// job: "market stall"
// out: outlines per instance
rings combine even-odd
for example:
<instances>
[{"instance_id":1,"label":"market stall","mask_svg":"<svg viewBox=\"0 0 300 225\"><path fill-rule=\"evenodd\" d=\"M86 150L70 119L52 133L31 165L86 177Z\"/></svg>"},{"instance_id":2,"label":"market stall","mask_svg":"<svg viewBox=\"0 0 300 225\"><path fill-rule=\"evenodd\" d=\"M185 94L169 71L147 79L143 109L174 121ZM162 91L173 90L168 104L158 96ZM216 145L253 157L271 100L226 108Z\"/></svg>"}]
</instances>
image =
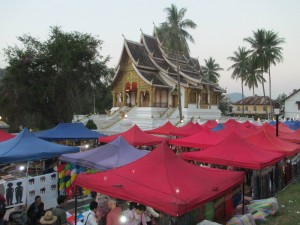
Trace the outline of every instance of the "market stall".
<instances>
[{"instance_id":1,"label":"market stall","mask_svg":"<svg viewBox=\"0 0 300 225\"><path fill-rule=\"evenodd\" d=\"M149 134L143 131L136 125L133 126L133 127L126 131L125 132L110 136L102 137L97 140L100 142L108 143L110 142L117 138L118 136L122 136L127 142L133 146L150 146L157 145L163 142L168 140L169 139L159 137L152 135Z\"/></svg>"},{"instance_id":2,"label":"market stall","mask_svg":"<svg viewBox=\"0 0 300 225\"><path fill-rule=\"evenodd\" d=\"M142 158L136 161L124 166L104 172L87 175L83 174L77 176L75 183L76 185L114 197L147 205L159 211L163 212L172 216L177 217L196 209L200 209L203 205L224 195L240 185L244 180L244 173L207 168L202 168L188 163L181 159L164 143Z\"/></svg>"}]
</instances>

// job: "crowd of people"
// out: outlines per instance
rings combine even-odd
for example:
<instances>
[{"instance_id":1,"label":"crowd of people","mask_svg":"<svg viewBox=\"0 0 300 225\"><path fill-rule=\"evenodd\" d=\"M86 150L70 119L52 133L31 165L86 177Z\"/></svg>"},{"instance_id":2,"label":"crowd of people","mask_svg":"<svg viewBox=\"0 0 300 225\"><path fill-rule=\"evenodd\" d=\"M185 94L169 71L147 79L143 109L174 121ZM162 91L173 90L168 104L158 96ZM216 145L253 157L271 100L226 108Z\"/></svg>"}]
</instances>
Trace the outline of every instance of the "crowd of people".
<instances>
[{"instance_id":1,"label":"crowd of people","mask_svg":"<svg viewBox=\"0 0 300 225\"><path fill-rule=\"evenodd\" d=\"M81 222L85 225L147 225L158 224L156 219L160 217L160 214L158 213L150 207L140 204L134 202L126 203L124 208L124 202L110 197L107 201L107 207L108 211L104 214L96 200L92 200L89 205L89 210L83 213L84 220ZM67 218L67 210L66 206L68 202L68 199L66 195L60 195L57 199L57 206L49 210L45 211L43 202L40 196L36 196L34 202L29 206L27 210L27 214L28 220L23 224L30 225L68 225ZM6 225L7 221L4 220L4 216L6 212L5 205L6 201L3 195L0 195L0 225Z\"/></svg>"}]
</instances>

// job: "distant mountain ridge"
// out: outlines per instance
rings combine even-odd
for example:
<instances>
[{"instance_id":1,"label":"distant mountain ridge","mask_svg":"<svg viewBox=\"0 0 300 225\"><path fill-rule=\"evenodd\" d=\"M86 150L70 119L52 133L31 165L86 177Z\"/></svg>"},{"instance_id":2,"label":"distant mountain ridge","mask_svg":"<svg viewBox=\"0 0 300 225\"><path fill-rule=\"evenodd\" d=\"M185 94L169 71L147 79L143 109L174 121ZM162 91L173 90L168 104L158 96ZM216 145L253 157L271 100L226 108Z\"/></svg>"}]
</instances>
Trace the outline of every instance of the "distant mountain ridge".
<instances>
[{"instance_id":1,"label":"distant mountain ridge","mask_svg":"<svg viewBox=\"0 0 300 225\"><path fill-rule=\"evenodd\" d=\"M230 93L225 96L228 97L230 101L230 102L234 103L242 99L242 93L234 92L236 93ZM244 98L248 97L244 95Z\"/></svg>"}]
</instances>

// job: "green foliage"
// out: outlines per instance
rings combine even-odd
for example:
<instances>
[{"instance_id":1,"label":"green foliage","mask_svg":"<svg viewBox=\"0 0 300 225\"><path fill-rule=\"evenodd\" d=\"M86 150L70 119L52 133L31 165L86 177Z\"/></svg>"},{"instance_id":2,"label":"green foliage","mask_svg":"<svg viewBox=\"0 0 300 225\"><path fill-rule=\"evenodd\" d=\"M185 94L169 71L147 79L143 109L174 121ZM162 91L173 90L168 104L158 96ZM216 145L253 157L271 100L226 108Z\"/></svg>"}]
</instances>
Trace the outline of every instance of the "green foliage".
<instances>
[{"instance_id":1,"label":"green foliage","mask_svg":"<svg viewBox=\"0 0 300 225\"><path fill-rule=\"evenodd\" d=\"M300 182L299 177L293 181L288 187L282 190L275 196L278 200L280 208L278 213L277 213L273 216L268 217L267 216L266 221L258 223L256 224L267 225L283 224L286 225L294 225L299 224L300 212L300 197L299 193L300 189Z\"/></svg>"},{"instance_id":2,"label":"green foliage","mask_svg":"<svg viewBox=\"0 0 300 225\"><path fill-rule=\"evenodd\" d=\"M279 103L280 105L284 105L285 102L284 102L287 97L288 96L284 93L280 94L279 94L275 101Z\"/></svg>"},{"instance_id":3,"label":"green foliage","mask_svg":"<svg viewBox=\"0 0 300 225\"><path fill-rule=\"evenodd\" d=\"M223 115L229 115L232 111L232 106L230 102L229 98L223 95L222 97L221 95L221 98L219 102L219 108Z\"/></svg>"},{"instance_id":4,"label":"green foliage","mask_svg":"<svg viewBox=\"0 0 300 225\"><path fill-rule=\"evenodd\" d=\"M85 126L89 129L93 130L97 130L97 125L95 124L93 120L89 119Z\"/></svg>"},{"instance_id":5,"label":"green foliage","mask_svg":"<svg viewBox=\"0 0 300 225\"><path fill-rule=\"evenodd\" d=\"M285 43L284 38L280 38L273 30L257 29L257 31L253 31L253 36L243 39L251 45L251 57L255 64L257 69L260 68L260 74L262 78L261 80L263 91L264 98L266 96L265 92L264 81L264 73L267 72L269 73L269 96L271 99L271 74L270 70L271 66L283 61L282 50L281 44ZM265 106L266 104L266 97L265 100ZM268 112L265 113L268 114Z\"/></svg>"},{"instance_id":6,"label":"green foliage","mask_svg":"<svg viewBox=\"0 0 300 225\"><path fill-rule=\"evenodd\" d=\"M74 113L79 114L86 114L93 111L94 99L101 102L101 104L96 104L97 111L105 110L97 107L109 107L109 104L102 98L111 92L109 87L113 74L112 69L108 68L106 64L109 60L109 57L104 57L100 55L99 50L101 51L102 41L86 33L72 32L68 33L63 31L58 27L52 27L49 36L48 40L43 42L29 35L23 35L17 39L23 44L22 48L16 46L5 49L5 54L9 65L6 69L7 73L4 76L0 85L0 113L6 116L10 125L15 127L24 126L32 128L51 127L61 122L71 122ZM105 93L104 96L98 96L97 93Z\"/></svg>"},{"instance_id":7,"label":"green foliage","mask_svg":"<svg viewBox=\"0 0 300 225\"><path fill-rule=\"evenodd\" d=\"M204 75L208 80L212 82L217 83L219 82L218 78L220 78L220 74L218 72L222 70L223 70L218 63L216 63L214 58L210 57L208 59L204 59L205 63L205 66L201 66L201 70Z\"/></svg>"},{"instance_id":8,"label":"green foliage","mask_svg":"<svg viewBox=\"0 0 300 225\"><path fill-rule=\"evenodd\" d=\"M171 4L171 7L164 8L167 14L166 22L162 23L160 27L157 29L157 33L160 38L162 42L163 46L169 50L173 50L181 52L184 54L189 54L189 48L187 43L187 39L193 43L194 43L194 38L185 30L188 28L195 29L197 25L193 21L189 19L184 19L187 9L185 8L178 9L174 4Z\"/></svg>"}]
</instances>

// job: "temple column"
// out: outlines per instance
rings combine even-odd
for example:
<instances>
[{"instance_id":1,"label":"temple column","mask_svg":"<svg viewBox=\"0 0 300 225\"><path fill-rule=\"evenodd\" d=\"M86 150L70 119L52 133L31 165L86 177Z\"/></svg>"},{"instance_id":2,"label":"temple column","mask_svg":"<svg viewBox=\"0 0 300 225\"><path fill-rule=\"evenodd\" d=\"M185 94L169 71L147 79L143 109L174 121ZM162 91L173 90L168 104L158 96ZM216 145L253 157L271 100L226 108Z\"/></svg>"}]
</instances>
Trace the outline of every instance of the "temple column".
<instances>
[{"instance_id":1,"label":"temple column","mask_svg":"<svg viewBox=\"0 0 300 225\"><path fill-rule=\"evenodd\" d=\"M155 94L155 87L152 86L149 91L150 99L150 107L153 107L154 106Z\"/></svg>"},{"instance_id":2,"label":"temple column","mask_svg":"<svg viewBox=\"0 0 300 225\"><path fill-rule=\"evenodd\" d=\"M122 106L125 106L126 104L126 92L124 89L123 93Z\"/></svg>"},{"instance_id":3,"label":"temple column","mask_svg":"<svg viewBox=\"0 0 300 225\"><path fill-rule=\"evenodd\" d=\"M185 108L188 108L189 99L189 95L191 91L191 89L189 88L185 88L184 105Z\"/></svg>"},{"instance_id":4,"label":"temple column","mask_svg":"<svg viewBox=\"0 0 300 225\"><path fill-rule=\"evenodd\" d=\"M113 98L113 107L117 106L116 105L116 96L115 91L111 91Z\"/></svg>"},{"instance_id":5,"label":"temple column","mask_svg":"<svg viewBox=\"0 0 300 225\"><path fill-rule=\"evenodd\" d=\"M139 108L141 106L140 101L141 92L139 91L137 91L137 101L136 99L137 103L136 104Z\"/></svg>"}]
</instances>

